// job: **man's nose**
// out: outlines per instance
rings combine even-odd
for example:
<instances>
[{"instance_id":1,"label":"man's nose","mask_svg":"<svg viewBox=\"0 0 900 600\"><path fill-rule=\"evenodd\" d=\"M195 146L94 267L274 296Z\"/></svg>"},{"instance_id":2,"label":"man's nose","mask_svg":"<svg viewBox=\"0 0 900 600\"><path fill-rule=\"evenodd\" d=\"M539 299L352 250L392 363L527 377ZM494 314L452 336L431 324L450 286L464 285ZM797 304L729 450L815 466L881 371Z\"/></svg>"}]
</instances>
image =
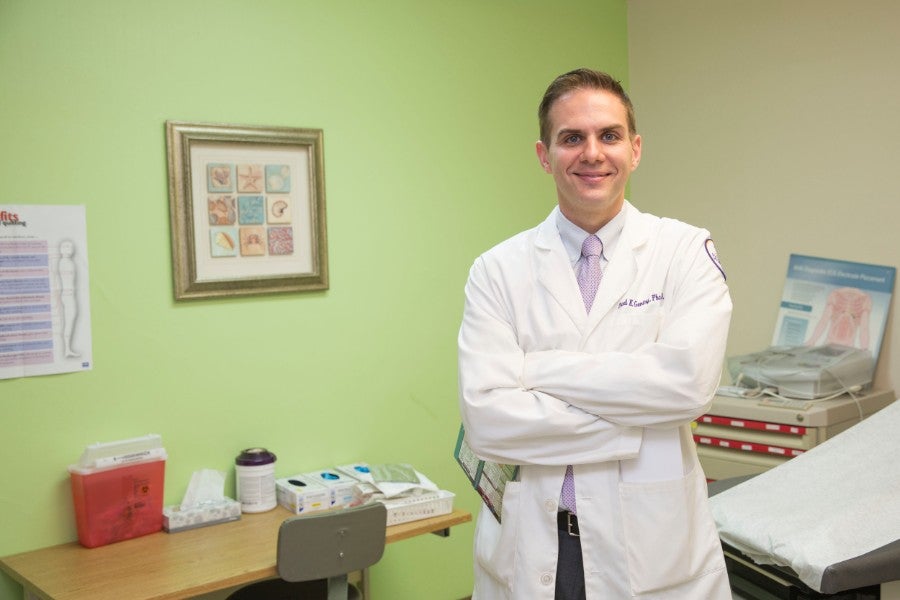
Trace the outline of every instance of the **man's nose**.
<instances>
[{"instance_id":1,"label":"man's nose","mask_svg":"<svg viewBox=\"0 0 900 600\"><path fill-rule=\"evenodd\" d=\"M600 160L604 157L602 145L597 139L588 139L583 148L582 157L582 161L587 162L595 162Z\"/></svg>"}]
</instances>

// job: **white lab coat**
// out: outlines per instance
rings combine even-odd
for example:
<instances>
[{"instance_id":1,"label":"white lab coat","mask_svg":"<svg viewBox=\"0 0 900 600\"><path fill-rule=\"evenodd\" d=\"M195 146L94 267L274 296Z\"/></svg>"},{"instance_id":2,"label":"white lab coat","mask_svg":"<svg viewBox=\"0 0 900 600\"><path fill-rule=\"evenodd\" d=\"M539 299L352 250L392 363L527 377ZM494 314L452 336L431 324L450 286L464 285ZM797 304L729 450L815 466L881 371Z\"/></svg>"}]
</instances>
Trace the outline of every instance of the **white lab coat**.
<instances>
[{"instance_id":1,"label":"white lab coat","mask_svg":"<svg viewBox=\"0 0 900 600\"><path fill-rule=\"evenodd\" d=\"M649 599L717 600L731 598L719 539L707 505L706 484L690 434L690 421L707 411L720 376L732 305L708 232L674 220L645 215L626 202L624 230L604 274L590 313L586 313L574 273L556 227L556 208L543 223L506 241L479 257L471 269L459 342L460 407L468 442L478 456L495 462L521 465L518 481L508 483L503 502L502 525L483 507L476 526L474 600L553 600L558 547L556 513L566 465L573 464L588 600Z\"/></svg>"}]
</instances>

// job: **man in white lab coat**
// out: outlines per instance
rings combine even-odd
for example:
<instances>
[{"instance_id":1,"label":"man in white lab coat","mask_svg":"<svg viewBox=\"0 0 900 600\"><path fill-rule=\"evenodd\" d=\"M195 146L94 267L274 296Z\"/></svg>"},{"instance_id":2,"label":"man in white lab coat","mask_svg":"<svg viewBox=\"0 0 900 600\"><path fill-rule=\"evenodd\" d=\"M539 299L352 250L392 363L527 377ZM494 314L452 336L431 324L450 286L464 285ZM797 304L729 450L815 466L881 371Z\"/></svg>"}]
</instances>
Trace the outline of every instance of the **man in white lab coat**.
<instances>
[{"instance_id":1,"label":"man in white lab coat","mask_svg":"<svg viewBox=\"0 0 900 600\"><path fill-rule=\"evenodd\" d=\"M707 504L706 485L690 432L690 422L707 410L719 380L732 307L724 275L708 232L690 225L641 213L624 199L625 185L641 158L641 138L636 132L632 104L619 83L605 73L581 69L559 76L547 90L539 110L541 138L535 146L541 167L555 179L558 205L543 223L502 243L479 257L471 268L459 341L460 407L469 445L481 459L520 466L517 480L506 485L500 522L483 506L476 527L474 600L617 600L626 598L704 600L731 599L719 540ZM595 293L579 286L580 274L600 281ZM599 238L599 248L582 253L582 244L592 233Z\"/></svg>"}]
</instances>

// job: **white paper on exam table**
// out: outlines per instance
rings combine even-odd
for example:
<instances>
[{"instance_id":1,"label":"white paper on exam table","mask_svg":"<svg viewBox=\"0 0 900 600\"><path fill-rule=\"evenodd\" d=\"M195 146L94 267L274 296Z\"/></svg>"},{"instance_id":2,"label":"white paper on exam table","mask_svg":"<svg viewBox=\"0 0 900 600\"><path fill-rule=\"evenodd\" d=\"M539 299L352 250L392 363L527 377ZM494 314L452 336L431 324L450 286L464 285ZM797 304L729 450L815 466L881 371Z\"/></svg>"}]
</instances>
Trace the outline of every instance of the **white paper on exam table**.
<instances>
[{"instance_id":1,"label":"white paper on exam table","mask_svg":"<svg viewBox=\"0 0 900 600\"><path fill-rule=\"evenodd\" d=\"M830 565L862 555L900 539L900 462L897 458L896 432L900 429L900 402L895 402L865 420L797 457L711 498L710 503L722 540L736 548L760 564L774 564L792 568L803 582L816 591L821 590L822 573Z\"/></svg>"}]
</instances>

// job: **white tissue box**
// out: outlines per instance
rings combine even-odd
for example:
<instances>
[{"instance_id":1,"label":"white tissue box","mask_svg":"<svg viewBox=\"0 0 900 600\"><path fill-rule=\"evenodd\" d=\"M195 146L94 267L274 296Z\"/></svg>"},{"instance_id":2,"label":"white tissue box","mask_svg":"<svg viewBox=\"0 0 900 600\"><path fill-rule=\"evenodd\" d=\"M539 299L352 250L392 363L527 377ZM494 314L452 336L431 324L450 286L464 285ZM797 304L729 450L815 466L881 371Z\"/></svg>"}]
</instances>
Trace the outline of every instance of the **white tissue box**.
<instances>
[{"instance_id":1,"label":"white tissue box","mask_svg":"<svg viewBox=\"0 0 900 600\"><path fill-rule=\"evenodd\" d=\"M186 509L182 509L179 505L168 506L163 508L163 529L170 533L227 522L241 519L241 505L238 501L228 498L224 498L219 502Z\"/></svg>"},{"instance_id":2,"label":"white tissue box","mask_svg":"<svg viewBox=\"0 0 900 600\"><path fill-rule=\"evenodd\" d=\"M276 480L276 492L278 503L285 508L295 514L313 512L327 509L331 507L331 493L329 489L321 485L306 475L299 474Z\"/></svg>"},{"instance_id":3,"label":"white tissue box","mask_svg":"<svg viewBox=\"0 0 900 600\"><path fill-rule=\"evenodd\" d=\"M331 507L345 507L353 504L355 497L355 489L359 481L352 477L335 469L328 468L310 472L303 475L305 479L311 480L328 489L331 495Z\"/></svg>"}]
</instances>

